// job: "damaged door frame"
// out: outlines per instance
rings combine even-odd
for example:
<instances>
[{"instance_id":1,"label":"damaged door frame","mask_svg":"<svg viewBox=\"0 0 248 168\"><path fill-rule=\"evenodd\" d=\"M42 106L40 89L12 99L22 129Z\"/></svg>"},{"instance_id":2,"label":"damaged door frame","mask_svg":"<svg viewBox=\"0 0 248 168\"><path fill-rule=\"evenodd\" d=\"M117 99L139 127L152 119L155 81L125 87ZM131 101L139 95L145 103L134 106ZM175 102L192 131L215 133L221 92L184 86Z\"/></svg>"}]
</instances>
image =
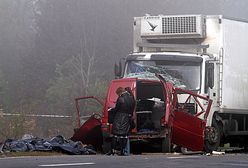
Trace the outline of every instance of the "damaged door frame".
<instances>
[{"instance_id":1,"label":"damaged door frame","mask_svg":"<svg viewBox=\"0 0 248 168\"><path fill-rule=\"evenodd\" d=\"M100 99L98 97L92 96L83 96L75 98L75 102L77 114L77 123L78 129L81 125L80 122L80 110L79 101L87 99L95 99L102 107L104 106L104 102ZM95 115L94 113L93 115Z\"/></svg>"},{"instance_id":2,"label":"damaged door frame","mask_svg":"<svg viewBox=\"0 0 248 168\"><path fill-rule=\"evenodd\" d=\"M171 143L188 148L194 151L199 150L204 150L204 143L205 135L206 121L212 105L212 100L207 97L197 94L191 91L180 89L182 88L174 88L170 82L166 82L164 78L161 75L157 74L156 75L160 80L163 86L166 96L166 116L165 120L168 124L167 126L171 131L171 135L167 138L170 138ZM199 106L201 110L198 113L198 107L195 115L187 113L186 104L191 102L190 101L192 97L195 101L195 106ZM178 94L189 94L185 102L179 105ZM202 99L208 102L207 108L206 109L198 99ZM195 147L191 144L195 141L193 140L197 140ZM189 122L194 122L195 124L194 126ZM199 118L203 114L203 119ZM177 120L180 115L181 120ZM188 134L186 132L187 130Z\"/></svg>"}]
</instances>

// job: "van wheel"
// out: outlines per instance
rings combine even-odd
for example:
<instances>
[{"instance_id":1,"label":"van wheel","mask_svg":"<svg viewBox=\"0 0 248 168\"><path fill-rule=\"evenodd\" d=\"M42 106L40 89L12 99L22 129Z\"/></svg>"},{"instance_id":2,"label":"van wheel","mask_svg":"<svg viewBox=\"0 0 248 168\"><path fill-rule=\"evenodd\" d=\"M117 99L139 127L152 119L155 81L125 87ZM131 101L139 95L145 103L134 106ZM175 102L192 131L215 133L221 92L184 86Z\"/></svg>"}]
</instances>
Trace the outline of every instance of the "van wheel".
<instances>
[{"instance_id":1,"label":"van wheel","mask_svg":"<svg viewBox=\"0 0 248 168\"><path fill-rule=\"evenodd\" d=\"M205 139L205 146L204 148L207 153L211 153L212 151L216 151L218 148L220 144L221 134L221 129L216 120L214 119L213 118L212 125L213 126L206 128Z\"/></svg>"},{"instance_id":2,"label":"van wheel","mask_svg":"<svg viewBox=\"0 0 248 168\"><path fill-rule=\"evenodd\" d=\"M170 153L171 151L171 139L168 135L167 137L162 139L162 153Z\"/></svg>"}]
</instances>

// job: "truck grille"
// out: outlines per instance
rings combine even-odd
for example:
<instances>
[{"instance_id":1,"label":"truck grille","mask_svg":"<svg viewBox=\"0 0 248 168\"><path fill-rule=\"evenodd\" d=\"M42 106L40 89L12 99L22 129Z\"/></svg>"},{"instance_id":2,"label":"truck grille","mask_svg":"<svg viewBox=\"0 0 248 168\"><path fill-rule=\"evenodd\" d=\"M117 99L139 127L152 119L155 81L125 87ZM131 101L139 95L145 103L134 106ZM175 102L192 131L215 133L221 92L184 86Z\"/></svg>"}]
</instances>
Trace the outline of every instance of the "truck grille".
<instances>
[{"instance_id":1,"label":"truck grille","mask_svg":"<svg viewBox=\"0 0 248 168\"><path fill-rule=\"evenodd\" d=\"M157 40L166 39L175 39L196 38L205 38L206 36L206 17L203 15L169 15L167 16L163 15L158 16L150 16L141 18L141 33L140 33L142 38L151 39L159 39Z\"/></svg>"},{"instance_id":2,"label":"truck grille","mask_svg":"<svg viewBox=\"0 0 248 168\"><path fill-rule=\"evenodd\" d=\"M197 31L197 27L196 29L197 23L196 23L197 21L196 16L184 16L180 17L163 17L162 20L162 33L165 34L180 34L184 33L189 34L198 32Z\"/></svg>"}]
</instances>

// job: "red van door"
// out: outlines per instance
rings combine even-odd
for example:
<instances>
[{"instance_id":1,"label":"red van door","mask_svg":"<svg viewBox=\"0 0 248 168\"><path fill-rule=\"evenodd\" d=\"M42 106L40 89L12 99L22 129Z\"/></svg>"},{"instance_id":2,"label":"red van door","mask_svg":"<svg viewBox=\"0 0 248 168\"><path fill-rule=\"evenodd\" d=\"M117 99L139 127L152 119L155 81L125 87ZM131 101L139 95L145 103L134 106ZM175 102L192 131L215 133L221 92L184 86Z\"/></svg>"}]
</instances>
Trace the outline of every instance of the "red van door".
<instances>
[{"instance_id":1,"label":"red van door","mask_svg":"<svg viewBox=\"0 0 248 168\"><path fill-rule=\"evenodd\" d=\"M206 126L206 122L184 111L175 111L174 114L175 114L172 123L172 143L174 143L181 146L189 149L193 151L202 151L204 147L204 131Z\"/></svg>"},{"instance_id":2,"label":"red van door","mask_svg":"<svg viewBox=\"0 0 248 168\"><path fill-rule=\"evenodd\" d=\"M206 121L212 102L212 101L205 97L201 96L189 91L184 90L177 88L171 88L171 84L164 81L163 77L158 76L163 84L166 100L166 104L167 122L168 120L170 125L171 131L171 143L187 148L193 151L202 151L204 148L204 132L206 125ZM187 111L186 107L182 103L180 108L177 107L178 103L177 93L186 94L196 100L195 102L197 106L199 106L200 111L195 114L191 114ZM208 102L208 106L205 110L198 99L203 99ZM204 115L203 119L199 118L200 115ZM186 100L185 104L189 103Z\"/></svg>"}]
</instances>

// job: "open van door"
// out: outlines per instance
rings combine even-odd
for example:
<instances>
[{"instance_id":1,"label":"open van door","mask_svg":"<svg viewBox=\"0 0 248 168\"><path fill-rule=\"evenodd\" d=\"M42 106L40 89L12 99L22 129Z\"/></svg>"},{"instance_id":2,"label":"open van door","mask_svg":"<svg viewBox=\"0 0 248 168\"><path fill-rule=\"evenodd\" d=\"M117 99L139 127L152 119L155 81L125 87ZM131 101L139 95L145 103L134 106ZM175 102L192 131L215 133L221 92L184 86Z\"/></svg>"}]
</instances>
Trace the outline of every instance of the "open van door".
<instances>
[{"instance_id":1,"label":"open van door","mask_svg":"<svg viewBox=\"0 0 248 168\"><path fill-rule=\"evenodd\" d=\"M212 103L210 99L194 93L193 92L184 90L179 88L175 88L174 90L173 97L173 101L176 106L174 108L174 117L172 121L172 142L176 144L189 149L193 151L203 151L204 149L204 141L207 116L208 116ZM181 96L182 94L187 96L186 100L183 104L178 102L178 97L179 93ZM205 105L206 103L207 105L205 109L203 105L202 106L203 101Z\"/></svg>"},{"instance_id":2,"label":"open van door","mask_svg":"<svg viewBox=\"0 0 248 168\"><path fill-rule=\"evenodd\" d=\"M136 90L136 84L137 78L124 78L120 79L117 79L112 81L108 89L108 91L104 106L103 111L103 119L102 117L103 124L109 123L108 122L109 118L111 118L108 113L109 109L114 108L117 100L118 99L118 95L116 93L117 88L121 87L125 88L129 87L131 90L134 96L135 97L136 97L136 93L135 88Z\"/></svg>"},{"instance_id":3,"label":"open van door","mask_svg":"<svg viewBox=\"0 0 248 168\"><path fill-rule=\"evenodd\" d=\"M73 141L80 141L84 144L90 144L94 146L99 151L102 147L102 143L103 143L102 139L101 124L101 112L103 104L103 103L99 98L92 96L83 96L85 97L81 97L75 98L76 109L77 113L77 120L78 128L74 129L74 133L72 137L70 139Z\"/></svg>"},{"instance_id":4,"label":"open van door","mask_svg":"<svg viewBox=\"0 0 248 168\"><path fill-rule=\"evenodd\" d=\"M210 99L194 93L190 91L188 91L178 88L173 88L171 91L170 87L171 83L165 81L162 76L158 75L158 76L161 81L163 85L166 97L166 107L170 105L170 108L166 108L166 111L168 118L171 130L171 143L187 148L193 151L204 151L204 133L206 125L206 120L210 109L212 104L212 100ZM188 96L185 102L181 103L178 102L178 94L183 94ZM202 102L208 104L206 108L200 103ZM195 110L194 113L189 112L192 108Z\"/></svg>"}]
</instances>

